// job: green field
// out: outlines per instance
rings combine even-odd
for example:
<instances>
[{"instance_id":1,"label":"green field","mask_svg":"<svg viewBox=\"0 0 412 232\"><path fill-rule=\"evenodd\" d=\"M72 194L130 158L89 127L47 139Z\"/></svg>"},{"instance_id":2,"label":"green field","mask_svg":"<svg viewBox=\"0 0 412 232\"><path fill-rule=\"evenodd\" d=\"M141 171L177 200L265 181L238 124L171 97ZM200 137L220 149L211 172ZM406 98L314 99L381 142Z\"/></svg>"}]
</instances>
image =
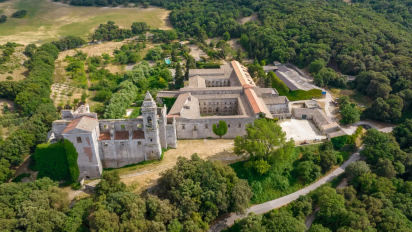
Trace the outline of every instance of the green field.
<instances>
[{"instance_id":1,"label":"green field","mask_svg":"<svg viewBox=\"0 0 412 232\"><path fill-rule=\"evenodd\" d=\"M109 21L113 21L121 27L129 28L133 22L144 21L153 28L170 29L167 18L169 11L164 9L156 8L140 9L142 8L121 8L99 7L90 7L72 6L47 0L12 0L6 2L0 3L0 8L6 16L8 16L7 22L0 26L0 45L10 41L23 44L48 42L69 35L80 36L86 39L91 32L102 23ZM17 10L27 10L28 14L27 18L19 19L12 18L11 15Z\"/></svg>"},{"instance_id":2,"label":"green field","mask_svg":"<svg viewBox=\"0 0 412 232\"><path fill-rule=\"evenodd\" d=\"M280 96L286 96L289 100L289 101L308 100L312 99L313 98L318 98L322 97L322 90L318 89L313 89L306 91L304 90L300 90L290 91L287 93L278 88L277 89L278 91Z\"/></svg>"}]
</instances>

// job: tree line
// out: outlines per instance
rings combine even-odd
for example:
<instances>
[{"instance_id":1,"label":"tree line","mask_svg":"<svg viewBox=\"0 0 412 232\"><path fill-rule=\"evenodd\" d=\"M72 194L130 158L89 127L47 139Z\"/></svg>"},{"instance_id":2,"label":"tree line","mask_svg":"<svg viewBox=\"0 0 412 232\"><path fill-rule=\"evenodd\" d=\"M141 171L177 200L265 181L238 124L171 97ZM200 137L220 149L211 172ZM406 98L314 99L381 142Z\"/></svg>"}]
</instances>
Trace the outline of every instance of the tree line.
<instances>
[{"instance_id":1,"label":"tree line","mask_svg":"<svg viewBox=\"0 0 412 232\"><path fill-rule=\"evenodd\" d=\"M18 113L23 117L27 117L23 124L20 125L18 129L8 136L6 140L0 143L0 183L4 182L10 178L14 171L9 167L19 165L29 154L34 152L36 145L47 141L47 134L51 127L53 121L59 118L50 96L51 85L53 81L52 78L54 70L54 63L57 58L60 51L56 46L57 44L62 48L68 49L77 47L82 40L76 37L68 37L74 40L66 38L54 43L46 43L39 47L33 44L26 47L25 51L29 59L25 64L29 71L29 76L25 79L17 82L5 81L0 82L0 96L7 99L13 100L16 104Z\"/></svg>"}]
</instances>

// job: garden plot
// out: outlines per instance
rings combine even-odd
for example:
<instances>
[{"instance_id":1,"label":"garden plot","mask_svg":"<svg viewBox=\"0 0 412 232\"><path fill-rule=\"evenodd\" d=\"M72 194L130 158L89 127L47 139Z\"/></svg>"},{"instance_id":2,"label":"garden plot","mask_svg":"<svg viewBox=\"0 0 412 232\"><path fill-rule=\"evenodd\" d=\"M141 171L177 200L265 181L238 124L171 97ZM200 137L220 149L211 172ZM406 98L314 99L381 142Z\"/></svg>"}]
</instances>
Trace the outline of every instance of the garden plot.
<instances>
[{"instance_id":1,"label":"garden plot","mask_svg":"<svg viewBox=\"0 0 412 232\"><path fill-rule=\"evenodd\" d=\"M85 90L71 86L65 83L56 83L51 86L52 93L51 94L50 98L53 99L54 103L56 106L60 104L61 106L61 104L65 105L69 103L70 105L73 103L74 99L79 99L79 101L81 101L81 97L83 93ZM89 95L88 91L85 93Z\"/></svg>"}]
</instances>

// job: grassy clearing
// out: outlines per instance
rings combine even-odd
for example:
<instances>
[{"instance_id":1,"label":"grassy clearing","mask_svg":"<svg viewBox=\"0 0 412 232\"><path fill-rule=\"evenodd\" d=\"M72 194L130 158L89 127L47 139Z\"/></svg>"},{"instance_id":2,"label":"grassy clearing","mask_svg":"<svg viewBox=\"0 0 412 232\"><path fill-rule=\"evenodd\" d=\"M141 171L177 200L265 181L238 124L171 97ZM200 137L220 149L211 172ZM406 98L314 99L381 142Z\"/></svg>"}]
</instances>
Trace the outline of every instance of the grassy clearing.
<instances>
[{"instance_id":1,"label":"grassy clearing","mask_svg":"<svg viewBox=\"0 0 412 232\"><path fill-rule=\"evenodd\" d=\"M318 89L313 89L308 91L302 90L297 90L286 93L280 89L277 89L279 93L280 96L286 96L289 100L289 101L308 100L312 99L313 98L318 98L322 97L322 90Z\"/></svg>"},{"instance_id":2,"label":"grassy clearing","mask_svg":"<svg viewBox=\"0 0 412 232\"><path fill-rule=\"evenodd\" d=\"M153 28L170 29L170 24L167 19L167 17L170 11L164 9L156 8L140 9L142 8L128 8L90 7L72 6L65 4L58 3L47 0L13 0L0 3L0 7L8 17L7 22L1 25L0 36L0 45L9 41L16 42L22 44L47 42L61 37L71 35L78 36L85 38L99 25L108 21L113 21L121 27L130 28L132 22L142 21L146 22ZM21 19L11 18L10 15L17 10L28 10L28 17Z\"/></svg>"}]
</instances>

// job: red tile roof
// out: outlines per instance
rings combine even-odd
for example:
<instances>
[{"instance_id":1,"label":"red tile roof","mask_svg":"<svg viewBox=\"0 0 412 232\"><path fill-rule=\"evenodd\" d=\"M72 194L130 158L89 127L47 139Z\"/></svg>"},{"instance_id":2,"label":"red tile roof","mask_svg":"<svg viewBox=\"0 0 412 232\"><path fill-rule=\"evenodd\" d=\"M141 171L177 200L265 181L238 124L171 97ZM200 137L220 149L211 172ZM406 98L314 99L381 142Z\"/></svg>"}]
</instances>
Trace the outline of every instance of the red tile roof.
<instances>
[{"instance_id":1,"label":"red tile roof","mask_svg":"<svg viewBox=\"0 0 412 232\"><path fill-rule=\"evenodd\" d=\"M252 108L254 113L257 114L264 111L261 109L260 109L259 105L257 101L258 101L257 96L254 91L253 89L245 89L245 94Z\"/></svg>"},{"instance_id":2,"label":"red tile roof","mask_svg":"<svg viewBox=\"0 0 412 232\"><path fill-rule=\"evenodd\" d=\"M114 140L125 140L129 139L129 131L119 131L115 132Z\"/></svg>"},{"instance_id":3,"label":"red tile roof","mask_svg":"<svg viewBox=\"0 0 412 232\"><path fill-rule=\"evenodd\" d=\"M100 132L99 140L111 140L110 132Z\"/></svg>"},{"instance_id":4,"label":"red tile roof","mask_svg":"<svg viewBox=\"0 0 412 232\"><path fill-rule=\"evenodd\" d=\"M143 139L145 138L144 131L138 130L137 131L133 131L133 139Z\"/></svg>"}]
</instances>

